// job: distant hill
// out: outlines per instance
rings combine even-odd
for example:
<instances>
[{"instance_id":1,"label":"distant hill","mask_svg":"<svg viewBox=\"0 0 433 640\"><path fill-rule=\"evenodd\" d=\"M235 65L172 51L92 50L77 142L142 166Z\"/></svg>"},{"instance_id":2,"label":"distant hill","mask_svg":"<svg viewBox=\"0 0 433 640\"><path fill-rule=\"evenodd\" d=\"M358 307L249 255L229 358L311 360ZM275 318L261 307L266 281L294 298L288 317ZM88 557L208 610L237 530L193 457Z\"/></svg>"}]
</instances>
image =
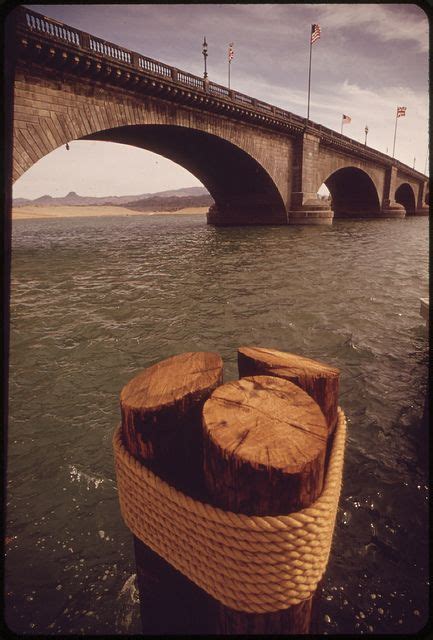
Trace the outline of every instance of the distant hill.
<instances>
[{"instance_id":1,"label":"distant hill","mask_svg":"<svg viewBox=\"0 0 433 640\"><path fill-rule=\"evenodd\" d=\"M93 196L80 196L76 192L72 191L63 197L53 197L49 195L44 195L33 200L22 198L13 199L13 207L17 208L25 206L39 206L43 207L56 206L89 206L117 205L126 206L138 201L143 201L152 198L162 199L168 197L177 197L180 199L207 196L213 201L204 187L188 187L177 189L164 191L155 193L149 193L137 195L115 196L91 197ZM182 207L185 206L207 206L193 203L194 205L182 203Z\"/></svg>"},{"instance_id":2,"label":"distant hill","mask_svg":"<svg viewBox=\"0 0 433 640\"><path fill-rule=\"evenodd\" d=\"M192 196L159 196L147 197L141 200L122 204L122 206L135 211L175 211L189 207L208 207L213 204L214 201L208 193L204 195Z\"/></svg>"},{"instance_id":3,"label":"distant hill","mask_svg":"<svg viewBox=\"0 0 433 640\"><path fill-rule=\"evenodd\" d=\"M24 198L17 198L13 200L13 207L16 208L28 205L32 202L31 200Z\"/></svg>"}]
</instances>

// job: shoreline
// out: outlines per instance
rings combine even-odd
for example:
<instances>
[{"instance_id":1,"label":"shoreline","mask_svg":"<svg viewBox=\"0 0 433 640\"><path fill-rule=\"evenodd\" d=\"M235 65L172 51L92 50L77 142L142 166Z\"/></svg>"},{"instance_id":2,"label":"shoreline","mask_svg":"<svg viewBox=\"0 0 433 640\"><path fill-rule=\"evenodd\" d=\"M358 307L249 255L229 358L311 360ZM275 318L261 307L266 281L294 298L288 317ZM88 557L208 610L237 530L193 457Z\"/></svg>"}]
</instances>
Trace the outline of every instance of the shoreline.
<instances>
[{"instance_id":1,"label":"shoreline","mask_svg":"<svg viewBox=\"0 0 433 640\"><path fill-rule=\"evenodd\" d=\"M100 217L107 216L126 217L131 216L178 215L203 215L207 213L209 207L188 207L174 211L137 211L129 209L125 207L96 205L72 206L54 206L50 207L28 206L12 208L12 220L47 219L53 219L71 217Z\"/></svg>"}]
</instances>

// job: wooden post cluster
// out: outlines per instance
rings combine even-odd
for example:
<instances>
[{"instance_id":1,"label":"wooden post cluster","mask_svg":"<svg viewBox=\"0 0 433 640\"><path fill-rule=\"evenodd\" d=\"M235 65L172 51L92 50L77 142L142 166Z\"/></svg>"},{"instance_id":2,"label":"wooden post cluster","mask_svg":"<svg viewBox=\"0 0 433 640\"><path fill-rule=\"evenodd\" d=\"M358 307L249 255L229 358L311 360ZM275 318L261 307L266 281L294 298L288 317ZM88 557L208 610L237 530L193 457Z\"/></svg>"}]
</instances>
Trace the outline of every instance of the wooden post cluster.
<instances>
[{"instance_id":1,"label":"wooden post cluster","mask_svg":"<svg viewBox=\"0 0 433 640\"><path fill-rule=\"evenodd\" d=\"M321 495L330 440L336 424L339 370L313 360L273 350L244 346L238 350L240 380L223 384L223 362L216 353L188 353L172 357L146 369L128 383L121 392L122 436L129 452L167 481L190 495L225 509L250 515L275 515L293 512L308 506ZM135 537L134 542L143 632L147 634L286 634L309 633L311 623L312 597L283 611L257 614L236 611L218 603Z\"/></svg>"}]
</instances>

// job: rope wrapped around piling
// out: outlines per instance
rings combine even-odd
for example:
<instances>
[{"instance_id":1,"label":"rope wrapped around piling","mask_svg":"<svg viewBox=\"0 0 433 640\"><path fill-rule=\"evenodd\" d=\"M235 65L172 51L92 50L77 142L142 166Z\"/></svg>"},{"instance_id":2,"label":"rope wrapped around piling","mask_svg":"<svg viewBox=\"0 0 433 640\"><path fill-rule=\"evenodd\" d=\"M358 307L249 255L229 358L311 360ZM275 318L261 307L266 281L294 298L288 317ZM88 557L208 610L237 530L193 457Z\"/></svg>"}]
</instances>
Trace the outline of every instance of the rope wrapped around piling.
<instances>
[{"instance_id":1,"label":"rope wrapped around piling","mask_svg":"<svg viewBox=\"0 0 433 640\"><path fill-rule=\"evenodd\" d=\"M252 516L226 511L191 498L169 485L129 454L123 443L120 424L114 432L113 443L120 507L124 521L133 534L210 595L228 607L239 611L261 613L282 610L308 599L314 592L325 571L329 557L341 486L347 420L339 407L337 425L322 494L312 505L290 515L268 516Z\"/></svg>"}]
</instances>

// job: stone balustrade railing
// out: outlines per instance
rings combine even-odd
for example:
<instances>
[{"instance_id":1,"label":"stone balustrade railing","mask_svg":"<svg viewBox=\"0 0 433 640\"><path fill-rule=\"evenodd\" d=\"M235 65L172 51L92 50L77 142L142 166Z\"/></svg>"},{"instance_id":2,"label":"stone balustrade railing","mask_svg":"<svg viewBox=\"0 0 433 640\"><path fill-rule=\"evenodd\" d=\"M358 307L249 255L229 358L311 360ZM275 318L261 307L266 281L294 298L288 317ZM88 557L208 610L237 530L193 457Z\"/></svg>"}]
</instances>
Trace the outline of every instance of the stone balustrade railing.
<instances>
[{"instance_id":1,"label":"stone balustrade railing","mask_svg":"<svg viewBox=\"0 0 433 640\"><path fill-rule=\"evenodd\" d=\"M151 74L190 88L208 93L220 99L229 101L243 107L289 123L300 130L306 130L317 135L326 143L365 155L382 163L392 164L417 177L427 177L414 169L389 156L324 126L313 122L280 108L210 81L206 81L202 78L124 48L50 18L48 18L26 8L20 8L21 15L17 23L26 29L68 44L131 67L139 71Z\"/></svg>"}]
</instances>

